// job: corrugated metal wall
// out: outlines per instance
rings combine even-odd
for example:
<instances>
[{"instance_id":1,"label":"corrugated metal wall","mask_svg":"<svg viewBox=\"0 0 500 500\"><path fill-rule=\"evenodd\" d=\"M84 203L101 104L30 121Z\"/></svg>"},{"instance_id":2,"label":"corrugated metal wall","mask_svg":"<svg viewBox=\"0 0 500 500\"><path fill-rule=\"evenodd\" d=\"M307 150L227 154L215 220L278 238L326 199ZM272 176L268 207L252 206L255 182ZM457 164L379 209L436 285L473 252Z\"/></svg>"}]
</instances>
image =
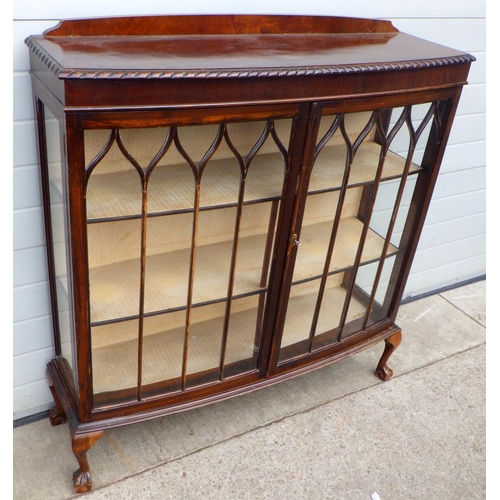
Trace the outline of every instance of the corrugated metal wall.
<instances>
[{"instance_id":1,"label":"corrugated metal wall","mask_svg":"<svg viewBox=\"0 0 500 500\"><path fill-rule=\"evenodd\" d=\"M48 409L53 404L45 378L45 365L53 355L53 343L50 328L50 313L38 176L36 161L35 139L27 47L23 44L25 37L31 34L39 34L62 18L175 13L279 13L333 15L390 19L399 30L471 53L477 57L469 78L470 84L464 90L429 214L405 293L406 298L485 274L486 230L485 202L486 138L486 27L484 2L457 2L452 0L411 2L388 0L370 2L355 0L341 6L322 1L309 1L305 7L297 2L288 2L285 8L278 0L239 1L237 9L223 0L214 0L209 7L199 0L185 0L179 10L165 10L163 1L154 0L140 6L130 0L102 4L93 0L68 2L64 5L55 0L40 2L29 0L14 5L14 48L13 201L14 284L13 329L14 420Z\"/></svg>"}]
</instances>

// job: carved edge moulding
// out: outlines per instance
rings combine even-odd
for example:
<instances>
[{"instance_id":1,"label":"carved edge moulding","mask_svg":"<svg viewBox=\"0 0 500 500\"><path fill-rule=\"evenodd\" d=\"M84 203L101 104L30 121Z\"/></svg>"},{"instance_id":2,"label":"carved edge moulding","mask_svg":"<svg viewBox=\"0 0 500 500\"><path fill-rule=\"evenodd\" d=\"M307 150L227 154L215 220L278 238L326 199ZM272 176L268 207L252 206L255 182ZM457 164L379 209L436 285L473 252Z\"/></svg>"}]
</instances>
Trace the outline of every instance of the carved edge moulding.
<instances>
[{"instance_id":1,"label":"carved edge moulding","mask_svg":"<svg viewBox=\"0 0 500 500\"><path fill-rule=\"evenodd\" d=\"M404 34L387 21L338 17L298 16L193 15L64 20L41 35L28 36L44 214L55 351L46 373L55 404L49 415L52 425L68 423L78 468L72 479L76 493L91 490L92 480L87 453L107 429L183 411L259 389L341 359L383 342L385 347L374 374L385 381L394 374L387 361L403 339L395 320L461 93L474 56Z\"/></svg>"}]
</instances>

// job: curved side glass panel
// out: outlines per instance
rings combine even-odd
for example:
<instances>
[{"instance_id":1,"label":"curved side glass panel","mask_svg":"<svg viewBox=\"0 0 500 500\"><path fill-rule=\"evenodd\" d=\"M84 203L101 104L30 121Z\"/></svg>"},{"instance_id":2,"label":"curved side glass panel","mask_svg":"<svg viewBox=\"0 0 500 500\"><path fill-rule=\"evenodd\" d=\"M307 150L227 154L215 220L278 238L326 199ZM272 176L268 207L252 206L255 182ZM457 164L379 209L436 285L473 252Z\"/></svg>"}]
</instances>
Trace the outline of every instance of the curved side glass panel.
<instances>
[{"instance_id":1,"label":"curved side glass panel","mask_svg":"<svg viewBox=\"0 0 500 500\"><path fill-rule=\"evenodd\" d=\"M72 301L70 249L68 223L67 182L62 152L60 124L48 108L44 106L47 171L47 183L51 215L50 226L52 245L53 264L55 280L57 311L57 317L55 321L56 335L58 330L61 355L68 363L72 370L74 378L74 388L78 387L76 380L76 358L74 338L74 322L72 314Z\"/></svg>"}]
</instances>

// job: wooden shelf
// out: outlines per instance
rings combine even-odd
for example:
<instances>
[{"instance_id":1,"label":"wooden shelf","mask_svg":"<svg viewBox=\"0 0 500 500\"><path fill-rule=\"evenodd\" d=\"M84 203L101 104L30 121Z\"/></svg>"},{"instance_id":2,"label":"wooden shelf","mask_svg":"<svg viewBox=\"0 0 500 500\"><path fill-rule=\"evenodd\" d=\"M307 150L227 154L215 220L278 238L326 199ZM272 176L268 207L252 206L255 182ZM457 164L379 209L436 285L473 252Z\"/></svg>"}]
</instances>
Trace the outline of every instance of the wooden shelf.
<instances>
[{"instance_id":1,"label":"wooden shelf","mask_svg":"<svg viewBox=\"0 0 500 500\"><path fill-rule=\"evenodd\" d=\"M139 312L140 263L138 258L90 269L91 321L95 323L137 316ZM188 287L190 248L177 251L149 256L146 263L145 314L177 309L185 307ZM194 305L210 301L225 300L227 292L232 246L231 240L207 245L201 245L197 247L193 301ZM261 275L266 235L258 235L240 239L234 290L234 296L257 293L263 290L259 285ZM322 274L326 250L331 232L331 223L320 223L303 227L300 238L304 243L299 252L294 280L306 279ZM343 270L353 265L362 229L362 223L354 217L347 217L341 220L330 271ZM368 231L362 261L367 262L380 257L384 240L373 231ZM396 248L391 246L389 254L396 252Z\"/></svg>"},{"instance_id":2,"label":"wooden shelf","mask_svg":"<svg viewBox=\"0 0 500 500\"><path fill-rule=\"evenodd\" d=\"M87 216L90 221L121 217L140 217L141 205L141 186L138 174L130 167L128 170L102 174L95 172L90 177L87 193ZM192 211L194 196L194 178L188 163L167 166L158 165L151 177L148 190L148 214L166 214L179 212ZM205 170L201 185L201 209L218 208L222 206L236 206L239 183L239 171L236 159L221 159L210 161ZM249 203L277 199L281 196L284 174L283 157L278 153L269 153L256 156L250 168L245 190L245 202ZM324 147L316 160L309 188L310 192L338 190L341 186L346 154L346 146L341 144ZM373 141L365 141L356 154L351 171L349 185L354 186L373 182L379 158L380 146ZM404 158L389 151L384 164L382 180L396 178L402 174L405 162ZM421 168L413 163L409 172L414 173ZM338 168L331 167L338 164Z\"/></svg>"}]
</instances>

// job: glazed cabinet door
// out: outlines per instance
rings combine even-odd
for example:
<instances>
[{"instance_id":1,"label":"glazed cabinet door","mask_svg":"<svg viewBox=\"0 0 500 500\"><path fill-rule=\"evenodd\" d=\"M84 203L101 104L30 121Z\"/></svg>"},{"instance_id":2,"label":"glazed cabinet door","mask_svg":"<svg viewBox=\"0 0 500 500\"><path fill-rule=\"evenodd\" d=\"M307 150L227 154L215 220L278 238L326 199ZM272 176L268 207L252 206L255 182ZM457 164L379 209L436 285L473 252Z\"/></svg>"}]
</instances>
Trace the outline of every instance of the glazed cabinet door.
<instances>
[{"instance_id":1,"label":"glazed cabinet door","mask_svg":"<svg viewBox=\"0 0 500 500\"><path fill-rule=\"evenodd\" d=\"M291 257L294 261L287 306L283 309L281 318L282 334L280 345L272 354L273 362L285 368L288 364L329 349L334 350L357 334L361 335L394 321L395 305L398 301L414 250L413 237L420 229L435 179L437 162L452 100L439 100L434 93L425 103L422 96L407 98L394 107L379 108L361 101L351 106L355 111L345 111L345 105L326 104L319 108L317 130L311 162L312 168L306 169L295 231L296 244Z\"/></svg>"},{"instance_id":2,"label":"glazed cabinet door","mask_svg":"<svg viewBox=\"0 0 500 500\"><path fill-rule=\"evenodd\" d=\"M296 144L298 105L261 109L179 111L170 115L145 116L133 120L115 116L84 119L85 195L89 298L91 378L93 407L99 409L161 397L175 397L243 375L257 372L273 257L285 197L293 198L300 162L294 168L291 144Z\"/></svg>"}]
</instances>

